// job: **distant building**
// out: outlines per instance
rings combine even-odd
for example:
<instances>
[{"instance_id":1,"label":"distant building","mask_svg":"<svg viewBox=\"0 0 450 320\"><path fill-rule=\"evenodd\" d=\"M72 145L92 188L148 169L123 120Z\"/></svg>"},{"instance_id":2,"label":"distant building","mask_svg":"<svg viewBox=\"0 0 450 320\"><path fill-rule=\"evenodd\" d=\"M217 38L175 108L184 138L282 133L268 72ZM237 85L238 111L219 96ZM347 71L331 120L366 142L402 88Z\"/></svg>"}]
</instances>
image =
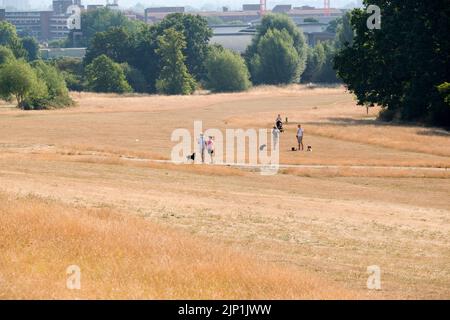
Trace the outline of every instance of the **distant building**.
<instances>
[{"instance_id":1,"label":"distant building","mask_svg":"<svg viewBox=\"0 0 450 320\"><path fill-rule=\"evenodd\" d=\"M72 5L77 5L82 7L81 0L53 0L52 3L53 6L51 11L14 11L0 10L0 19L3 19L9 22L15 26L19 35L29 35L34 37L40 41L48 41L61 39L65 39L69 33L67 26L67 21L69 17L67 13L68 8Z\"/></svg>"},{"instance_id":2,"label":"distant building","mask_svg":"<svg viewBox=\"0 0 450 320\"><path fill-rule=\"evenodd\" d=\"M260 4L243 4L242 9L242 11L259 11L260 9Z\"/></svg>"},{"instance_id":3,"label":"distant building","mask_svg":"<svg viewBox=\"0 0 450 320\"><path fill-rule=\"evenodd\" d=\"M288 13L291 9L292 11L292 5L276 5L272 10L272 12L277 13Z\"/></svg>"},{"instance_id":4,"label":"distant building","mask_svg":"<svg viewBox=\"0 0 450 320\"><path fill-rule=\"evenodd\" d=\"M53 14L56 15L65 15L69 6L73 5L73 1L71 0L55 0L52 2Z\"/></svg>"},{"instance_id":5,"label":"distant building","mask_svg":"<svg viewBox=\"0 0 450 320\"><path fill-rule=\"evenodd\" d=\"M331 9L326 12L322 9L306 6L293 8L292 5L277 5L269 12L280 13L284 13L291 17L296 23L302 23L305 18L313 18L321 23L327 23L343 15L343 11L339 9ZM243 4L242 11L238 11L222 10L224 11L196 12L196 14L205 17L216 17L227 23L231 22L254 23L258 22L261 18L260 13L260 4ZM145 21L148 23L156 23L164 19L168 14L177 12L182 13L184 12L184 7L158 7L154 8L147 8L145 11Z\"/></svg>"},{"instance_id":6,"label":"distant building","mask_svg":"<svg viewBox=\"0 0 450 320\"><path fill-rule=\"evenodd\" d=\"M184 13L185 11L185 7L151 7L145 9L145 18L144 18L146 23L155 23L161 21L167 15L173 13Z\"/></svg>"}]
</instances>

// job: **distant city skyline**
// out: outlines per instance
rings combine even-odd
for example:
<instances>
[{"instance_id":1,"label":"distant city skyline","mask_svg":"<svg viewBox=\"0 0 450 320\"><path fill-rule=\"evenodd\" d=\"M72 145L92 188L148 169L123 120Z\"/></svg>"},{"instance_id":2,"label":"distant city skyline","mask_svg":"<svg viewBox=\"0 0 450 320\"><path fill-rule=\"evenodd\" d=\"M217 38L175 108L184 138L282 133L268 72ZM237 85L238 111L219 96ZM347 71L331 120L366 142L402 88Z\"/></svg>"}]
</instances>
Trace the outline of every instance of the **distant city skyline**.
<instances>
[{"instance_id":1,"label":"distant city skyline","mask_svg":"<svg viewBox=\"0 0 450 320\"><path fill-rule=\"evenodd\" d=\"M252 3L257 4L260 0L218 0L216 1L208 0L149 0L119 0L119 5L122 7L129 8L134 6L140 4L146 7L157 6L188 6L196 8L200 10L215 10L220 9L224 6L228 7L231 9L241 9L243 4ZM25 10L50 8L53 0L0 0L0 7L14 7L18 9ZM268 7L271 8L278 4L291 4L294 6L300 6L307 5L320 8L323 7L323 0L268 0ZM331 7L342 8L350 6L360 2L356 0L331 0ZM106 4L106 0L82 0L83 5L92 4Z\"/></svg>"}]
</instances>

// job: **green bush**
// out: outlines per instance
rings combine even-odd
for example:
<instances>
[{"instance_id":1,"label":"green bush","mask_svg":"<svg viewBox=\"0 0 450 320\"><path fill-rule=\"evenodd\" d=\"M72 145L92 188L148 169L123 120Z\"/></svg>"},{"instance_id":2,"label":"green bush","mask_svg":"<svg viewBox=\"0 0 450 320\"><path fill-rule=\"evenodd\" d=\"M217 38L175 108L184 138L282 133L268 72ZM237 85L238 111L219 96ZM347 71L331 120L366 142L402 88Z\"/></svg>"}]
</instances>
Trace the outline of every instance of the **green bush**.
<instances>
[{"instance_id":1,"label":"green bush","mask_svg":"<svg viewBox=\"0 0 450 320\"><path fill-rule=\"evenodd\" d=\"M69 90L74 91L83 91L84 88L83 85L84 65L82 60L77 58L66 57L62 57L52 61L52 65L55 66L64 78L67 86Z\"/></svg>"},{"instance_id":2,"label":"green bush","mask_svg":"<svg viewBox=\"0 0 450 320\"><path fill-rule=\"evenodd\" d=\"M196 88L196 81L188 71L188 69L185 63L186 58L183 53L183 51L186 47L186 43L183 34L172 28L165 30L162 36L158 36L158 47L157 52L160 58L162 68L156 84L157 91L164 94L174 95L179 94L185 95L192 94Z\"/></svg>"},{"instance_id":3,"label":"green bush","mask_svg":"<svg viewBox=\"0 0 450 320\"><path fill-rule=\"evenodd\" d=\"M30 61L34 61L38 59L39 59L39 44L34 37L28 37L21 38L21 42L24 49L27 53L27 60Z\"/></svg>"},{"instance_id":4,"label":"green bush","mask_svg":"<svg viewBox=\"0 0 450 320\"><path fill-rule=\"evenodd\" d=\"M87 88L95 92L110 93L125 93L133 91L126 79L124 71L120 64L116 63L105 55L101 55L94 59L86 68L86 76Z\"/></svg>"},{"instance_id":5,"label":"green bush","mask_svg":"<svg viewBox=\"0 0 450 320\"><path fill-rule=\"evenodd\" d=\"M292 19L285 15L281 14L268 14L263 17L261 24L257 27L257 32L246 52L245 57L251 73L252 82L258 84L283 84L300 81L300 75L304 72L307 55L307 46L305 38L302 31L298 28Z\"/></svg>"},{"instance_id":6,"label":"green bush","mask_svg":"<svg viewBox=\"0 0 450 320\"><path fill-rule=\"evenodd\" d=\"M5 46L0 46L0 66L7 63L11 62L15 60L15 57L11 49Z\"/></svg>"},{"instance_id":7,"label":"green bush","mask_svg":"<svg viewBox=\"0 0 450 320\"><path fill-rule=\"evenodd\" d=\"M294 46L294 42L292 38L286 30L269 29L267 33L260 39L256 53L251 60L250 65L252 72L252 78L256 83L271 84L287 84L300 81L301 65L301 61L299 55Z\"/></svg>"},{"instance_id":8,"label":"green bush","mask_svg":"<svg viewBox=\"0 0 450 320\"><path fill-rule=\"evenodd\" d=\"M126 63L124 63L121 65L124 71L126 78L127 82L129 83L132 88L134 92L141 93L143 93L147 91L147 83L145 77L141 71L133 67Z\"/></svg>"},{"instance_id":9,"label":"green bush","mask_svg":"<svg viewBox=\"0 0 450 320\"><path fill-rule=\"evenodd\" d=\"M234 92L247 90L250 86L249 73L245 62L241 57L241 56L229 50L217 47L212 47L206 61L207 78L206 83L207 88L214 92Z\"/></svg>"},{"instance_id":10,"label":"green bush","mask_svg":"<svg viewBox=\"0 0 450 320\"><path fill-rule=\"evenodd\" d=\"M47 88L43 82L39 81L35 72L29 64L22 60L18 60L7 63L0 68L0 96L7 100L12 96L16 99L18 108L29 109L30 101L35 100L44 99L48 94Z\"/></svg>"},{"instance_id":11,"label":"green bush","mask_svg":"<svg viewBox=\"0 0 450 320\"><path fill-rule=\"evenodd\" d=\"M16 58L27 58L27 51L23 47L21 40L17 34L15 26L10 23L6 21L0 21L0 45L9 47L12 51Z\"/></svg>"},{"instance_id":12,"label":"green bush","mask_svg":"<svg viewBox=\"0 0 450 320\"><path fill-rule=\"evenodd\" d=\"M40 99L39 104L33 104L33 108L58 108L68 106L74 102L70 98L68 89L63 75L59 73L57 69L53 66L46 63L41 60L33 62L33 66L36 73L41 82L45 84L47 88L47 96Z\"/></svg>"}]
</instances>

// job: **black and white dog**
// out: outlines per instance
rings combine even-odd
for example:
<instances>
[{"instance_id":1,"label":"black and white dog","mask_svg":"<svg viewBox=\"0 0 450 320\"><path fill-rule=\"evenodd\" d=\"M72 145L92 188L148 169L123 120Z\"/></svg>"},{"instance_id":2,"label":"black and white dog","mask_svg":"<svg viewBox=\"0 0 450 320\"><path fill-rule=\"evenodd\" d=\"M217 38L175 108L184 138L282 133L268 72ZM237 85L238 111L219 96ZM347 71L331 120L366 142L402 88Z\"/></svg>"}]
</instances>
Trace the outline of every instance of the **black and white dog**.
<instances>
[{"instance_id":1,"label":"black and white dog","mask_svg":"<svg viewBox=\"0 0 450 320\"><path fill-rule=\"evenodd\" d=\"M190 161L195 161L195 159L196 153L192 153L194 154L187 156L187 160Z\"/></svg>"}]
</instances>

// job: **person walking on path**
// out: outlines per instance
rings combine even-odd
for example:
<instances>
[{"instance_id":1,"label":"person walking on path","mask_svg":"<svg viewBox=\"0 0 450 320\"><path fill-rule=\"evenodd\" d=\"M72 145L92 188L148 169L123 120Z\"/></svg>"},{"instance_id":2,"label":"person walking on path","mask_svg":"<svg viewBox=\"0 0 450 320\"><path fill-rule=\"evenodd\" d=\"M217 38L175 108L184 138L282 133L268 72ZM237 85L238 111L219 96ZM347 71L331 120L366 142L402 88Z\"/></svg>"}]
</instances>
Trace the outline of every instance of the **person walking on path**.
<instances>
[{"instance_id":1,"label":"person walking on path","mask_svg":"<svg viewBox=\"0 0 450 320\"><path fill-rule=\"evenodd\" d=\"M214 160L215 148L214 138L211 136L210 136L207 142L206 147L207 145L207 150L210 157L211 164L213 164Z\"/></svg>"},{"instance_id":2,"label":"person walking on path","mask_svg":"<svg viewBox=\"0 0 450 320\"><path fill-rule=\"evenodd\" d=\"M299 151L303 151L304 150L303 139L304 135L304 131L301 125L298 125L297 133L296 136L298 143L298 149Z\"/></svg>"},{"instance_id":3,"label":"person walking on path","mask_svg":"<svg viewBox=\"0 0 450 320\"><path fill-rule=\"evenodd\" d=\"M206 143L205 138L203 133L201 133L199 138L198 141L199 153L200 151L201 159L202 163L205 163L205 159Z\"/></svg>"},{"instance_id":4,"label":"person walking on path","mask_svg":"<svg viewBox=\"0 0 450 320\"><path fill-rule=\"evenodd\" d=\"M280 131L275 125L272 130L272 132L273 150L277 150L279 143L280 135Z\"/></svg>"}]
</instances>

